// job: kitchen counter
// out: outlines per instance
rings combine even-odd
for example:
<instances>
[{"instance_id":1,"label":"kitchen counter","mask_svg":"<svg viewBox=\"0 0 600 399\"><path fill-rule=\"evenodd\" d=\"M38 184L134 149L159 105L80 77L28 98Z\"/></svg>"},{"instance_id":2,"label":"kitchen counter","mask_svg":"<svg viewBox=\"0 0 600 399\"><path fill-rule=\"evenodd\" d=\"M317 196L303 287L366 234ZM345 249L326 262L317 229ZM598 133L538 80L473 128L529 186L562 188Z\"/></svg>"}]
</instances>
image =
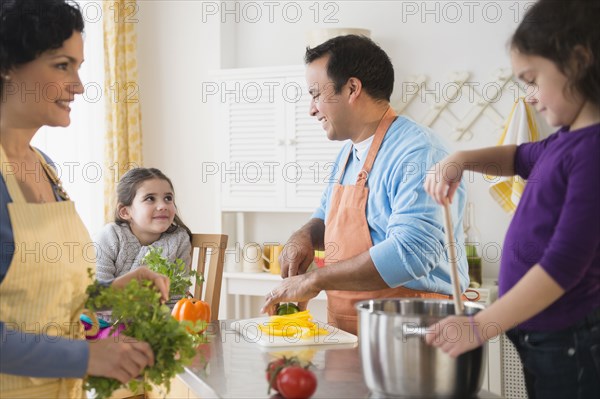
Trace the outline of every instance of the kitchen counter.
<instances>
[{"instance_id":1,"label":"kitchen counter","mask_svg":"<svg viewBox=\"0 0 600 399\"><path fill-rule=\"evenodd\" d=\"M313 398L369 398L370 393L363 380L358 347L353 345L306 346L302 347L265 348L253 342L249 342L231 327L232 320L212 322L207 329L209 342L199 346L197 355L192 364L187 367L184 373L178 376L187 386L192 397L207 398L268 398L265 370L269 362L282 355L297 356L303 360L312 362L314 366L312 370L319 381ZM491 399L500 397L482 390L478 397Z\"/></svg>"}]
</instances>

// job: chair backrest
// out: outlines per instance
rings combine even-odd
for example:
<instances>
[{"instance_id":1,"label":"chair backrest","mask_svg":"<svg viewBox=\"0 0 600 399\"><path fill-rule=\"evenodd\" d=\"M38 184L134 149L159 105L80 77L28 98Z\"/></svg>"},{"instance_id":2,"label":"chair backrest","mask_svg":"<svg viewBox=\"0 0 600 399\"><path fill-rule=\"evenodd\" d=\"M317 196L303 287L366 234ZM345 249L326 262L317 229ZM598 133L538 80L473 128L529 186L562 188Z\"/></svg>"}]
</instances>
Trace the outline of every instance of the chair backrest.
<instances>
[{"instance_id":1,"label":"chair backrest","mask_svg":"<svg viewBox=\"0 0 600 399\"><path fill-rule=\"evenodd\" d=\"M194 249L198 247L199 253L195 264L192 264L192 270L196 270L198 274L202 274L205 280L203 284L197 284L194 291L194 298L201 299L204 288L206 292L204 298L210 305L211 309L211 321L218 319L222 279L224 264L224 260L228 239L228 235L218 234L192 234L192 257L194 254ZM208 247L210 250L210 261L208 269L208 273L206 273L206 260Z\"/></svg>"}]
</instances>

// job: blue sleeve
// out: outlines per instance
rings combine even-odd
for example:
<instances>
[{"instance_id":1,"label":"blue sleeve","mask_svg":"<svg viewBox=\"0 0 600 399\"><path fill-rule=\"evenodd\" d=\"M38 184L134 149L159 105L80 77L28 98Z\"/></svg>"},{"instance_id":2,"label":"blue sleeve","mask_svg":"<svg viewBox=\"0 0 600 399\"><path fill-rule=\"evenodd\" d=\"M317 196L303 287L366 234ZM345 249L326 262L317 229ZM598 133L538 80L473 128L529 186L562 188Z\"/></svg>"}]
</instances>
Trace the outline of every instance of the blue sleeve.
<instances>
[{"instance_id":1,"label":"blue sleeve","mask_svg":"<svg viewBox=\"0 0 600 399\"><path fill-rule=\"evenodd\" d=\"M385 240L371 247L370 252L371 257L377 269L384 280L390 287L396 287L429 274L441 260L443 237L442 231L436 225L437 206L431 197L423 189L424 173L413 173L410 165L423 165L428 156L428 150L423 148L410 153L390 168L389 175L389 190L388 195L392 211L388 222L387 235Z\"/></svg>"},{"instance_id":2,"label":"blue sleeve","mask_svg":"<svg viewBox=\"0 0 600 399\"><path fill-rule=\"evenodd\" d=\"M9 328L5 323L0 322L0 373L34 377L51 378L83 378L87 370L89 355L89 343L84 340L72 340L54 336L25 333Z\"/></svg>"},{"instance_id":3,"label":"blue sleeve","mask_svg":"<svg viewBox=\"0 0 600 399\"><path fill-rule=\"evenodd\" d=\"M449 271L444 251L445 237L442 222L442 210L425 191L423 185L427 170L433 165L442 154L437 149L420 147L414 150L390 165L387 178L388 196L391 212L387 227L385 239L370 248L370 255L380 275L390 287L406 286L415 289L413 286L430 291L443 292L442 281L449 281ZM451 207L456 241L462 244L462 211L464 207L464 185L461 185ZM463 256L459 261L460 286L465 289L469 282L466 260ZM438 280L435 286L426 285L433 276ZM459 252L465 247L459 244Z\"/></svg>"},{"instance_id":4,"label":"blue sleeve","mask_svg":"<svg viewBox=\"0 0 600 399\"><path fill-rule=\"evenodd\" d=\"M329 184L325 189L321 197L320 203L319 207L315 210L311 217L312 218L316 218L320 219L325 220L327 203L329 199L329 195L330 189Z\"/></svg>"},{"instance_id":5,"label":"blue sleeve","mask_svg":"<svg viewBox=\"0 0 600 399\"><path fill-rule=\"evenodd\" d=\"M8 271L14 252L14 241L12 227L8 212L7 204L12 201L9 196L3 176L0 175L0 284Z\"/></svg>"}]
</instances>

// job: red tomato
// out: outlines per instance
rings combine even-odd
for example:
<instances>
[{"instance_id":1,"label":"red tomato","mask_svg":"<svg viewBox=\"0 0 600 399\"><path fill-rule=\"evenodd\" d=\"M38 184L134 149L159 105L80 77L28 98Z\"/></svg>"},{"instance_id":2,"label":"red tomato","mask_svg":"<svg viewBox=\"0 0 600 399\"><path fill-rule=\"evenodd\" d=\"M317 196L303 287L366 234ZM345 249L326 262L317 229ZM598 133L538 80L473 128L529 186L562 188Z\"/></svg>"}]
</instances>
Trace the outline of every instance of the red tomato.
<instances>
[{"instance_id":1,"label":"red tomato","mask_svg":"<svg viewBox=\"0 0 600 399\"><path fill-rule=\"evenodd\" d=\"M277 377L280 371L286 366L287 362L286 358L280 358L270 362L267 367L266 372L266 379L269 384L269 390L273 389L277 392L276 381Z\"/></svg>"},{"instance_id":2,"label":"red tomato","mask_svg":"<svg viewBox=\"0 0 600 399\"><path fill-rule=\"evenodd\" d=\"M290 366L283 369L277 377L277 390L285 399L306 399L311 397L315 392L317 385L317 381L315 376L311 371L299 366Z\"/></svg>"}]
</instances>

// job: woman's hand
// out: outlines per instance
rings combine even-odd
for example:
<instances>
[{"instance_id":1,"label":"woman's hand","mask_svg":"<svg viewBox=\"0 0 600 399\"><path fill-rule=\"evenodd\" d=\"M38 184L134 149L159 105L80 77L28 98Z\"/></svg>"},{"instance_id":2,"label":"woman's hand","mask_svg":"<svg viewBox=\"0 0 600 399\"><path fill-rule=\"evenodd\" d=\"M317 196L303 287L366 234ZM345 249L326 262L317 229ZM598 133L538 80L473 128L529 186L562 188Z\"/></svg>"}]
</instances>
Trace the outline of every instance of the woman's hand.
<instances>
[{"instance_id":1,"label":"woman's hand","mask_svg":"<svg viewBox=\"0 0 600 399\"><path fill-rule=\"evenodd\" d=\"M471 320L467 317L454 316L450 316L429 327L425 339L428 344L437 347L454 358L464 353L480 346L484 343L480 327L477 322Z\"/></svg>"},{"instance_id":2,"label":"woman's hand","mask_svg":"<svg viewBox=\"0 0 600 399\"><path fill-rule=\"evenodd\" d=\"M451 203L455 193L459 186L464 170L464 161L462 160L461 153L457 152L445 158L441 161L433 166L427 173L424 185L425 191L434 198L435 201L441 205L446 204L446 197Z\"/></svg>"},{"instance_id":3,"label":"woman's hand","mask_svg":"<svg viewBox=\"0 0 600 399\"><path fill-rule=\"evenodd\" d=\"M148 280L152 282L157 290L161 293L161 301L167 301L169 297L170 280L165 276L150 270L146 267L140 267L128 273L113 280L111 286L118 288L124 288L131 280L135 279L139 281Z\"/></svg>"},{"instance_id":4,"label":"woman's hand","mask_svg":"<svg viewBox=\"0 0 600 399\"><path fill-rule=\"evenodd\" d=\"M283 280L281 284L266 295L264 304L260 312L271 315L275 314L277 304L284 302L298 302L298 306L300 310L305 310L307 306L308 301L318 295L320 291L312 280L311 275L314 273L308 273L306 274L289 277Z\"/></svg>"},{"instance_id":5,"label":"woman's hand","mask_svg":"<svg viewBox=\"0 0 600 399\"><path fill-rule=\"evenodd\" d=\"M149 345L145 342L140 342L130 337L120 335L117 337L112 337L108 339L102 339L94 341L89 341L89 357L87 371L88 375L108 377L116 379L124 384L140 375L145 367L154 365L154 355Z\"/></svg>"}]
</instances>

